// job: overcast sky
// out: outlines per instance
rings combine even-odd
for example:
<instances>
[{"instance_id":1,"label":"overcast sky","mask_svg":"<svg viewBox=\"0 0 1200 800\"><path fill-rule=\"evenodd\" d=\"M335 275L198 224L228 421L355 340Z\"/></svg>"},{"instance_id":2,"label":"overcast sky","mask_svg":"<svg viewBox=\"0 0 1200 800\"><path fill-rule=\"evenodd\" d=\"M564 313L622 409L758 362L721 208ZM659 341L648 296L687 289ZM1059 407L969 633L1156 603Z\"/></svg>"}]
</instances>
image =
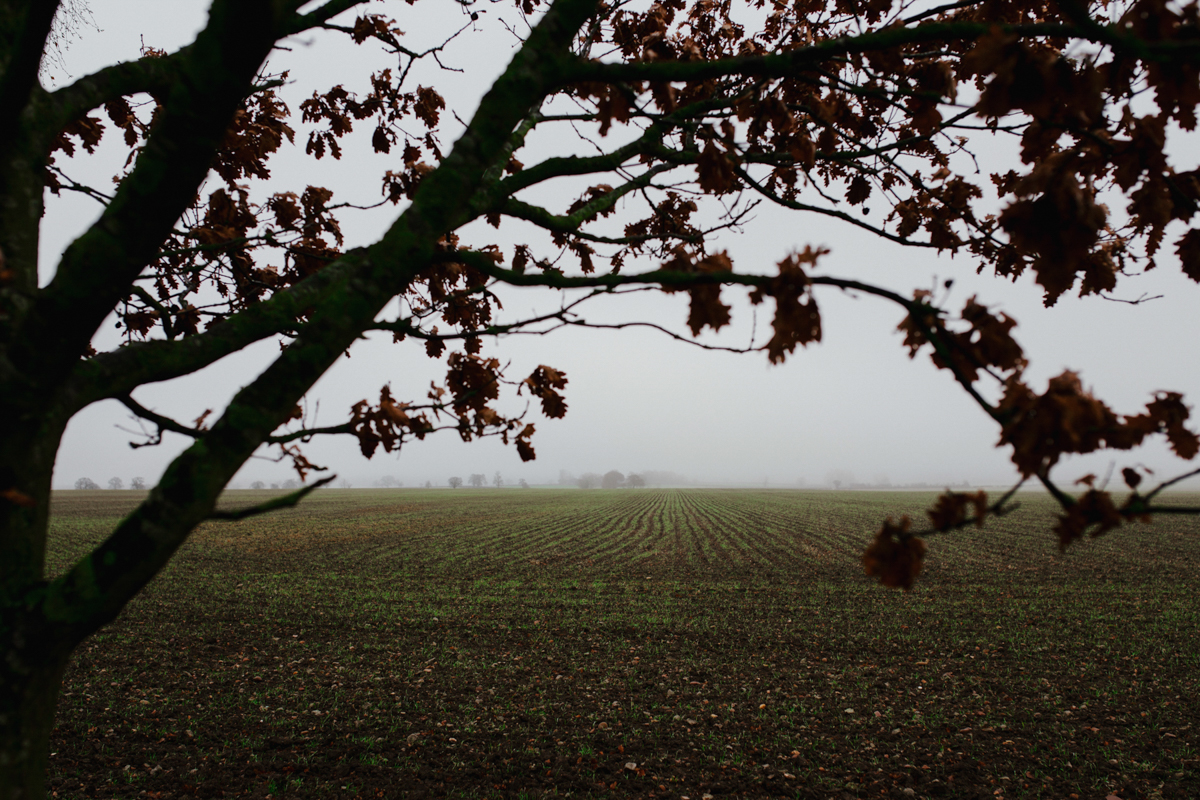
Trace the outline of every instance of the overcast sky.
<instances>
[{"instance_id":1,"label":"overcast sky","mask_svg":"<svg viewBox=\"0 0 1200 800\"><path fill-rule=\"evenodd\" d=\"M670 470L700 481L779 486L821 485L838 471L863 482L1004 484L1016 478L1005 451L994 448L999 431L946 374L931 367L926 354L911 362L896 330L903 313L883 301L826 290L819 293L825 340L772 367L763 356L705 352L648 331L562 331L550 336L488 341L484 352L511 363L510 376L523 376L543 362L567 371L569 414L562 420L543 420L535 409L537 461L523 465L514 449L490 440L466 445L449 432L366 461L350 437L313 442L305 454L361 487L390 474L409 485L498 470L508 482L552 483L560 472ZM1200 398L1200 367L1191 350L1200 333L1196 286L1181 275L1172 257L1164 257L1157 272L1123 280L1118 296L1166 295L1137 307L1099 299L1066 297L1048 311L1029 277L1014 283L975 274L976 262L892 246L835 221L763 208L743 232L723 234L718 242L744 271L767 272L791 250L821 244L833 250L819 265L823 274L867 280L903 294L954 277L949 306L957 310L971 294L1018 319L1017 335L1031 362L1027 377L1040 392L1048 378L1069 367L1120 413L1137 413L1156 389L1171 389ZM141 43L170 51L188 42L204 23L207 4L201 0L93 0L96 29L85 28L64 55L67 73L53 69L53 87L107 64L137 58ZM85 475L104 485L113 476L154 480L187 442L168 433L162 446L132 451L126 429L137 427L123 407L111 400L83 411L69 426L59 456L54 486L65 489ZM337 424L357 399L376 400L384 382L400 397L420 398L445 365L428 359L419 343L390 344L390 336L361 342L327 374L310 395L309 409L318 424ZM469 119L481 94L510 59L514 38L498 24L499 4L449 48L443 61L463 74L422 70L414 82L436 85L460 119ZM222 405L279 351L276 342L264 342L184 380L141 388L134 395L144 404L187 421ZM272 68L293 70L286 96L294 109L304 97L340 82L361 90L364 75L387 62L333 38L306 35L272 60ZM388 160L348 154L341 162L303 158L304 134L275 161L275 191L324 184L341 200L374 202ZM99 214L95 202L66 194L49 198L43 229L43 282L52 275L59 252ZM457 3L445 0L381 4L409 35L408 46L419 49L466 22ZM1086 473L1141 463L1169 475L1188 468L1157 442L1131 454L1106 454L1069 461L1055 473L1063 484ZM684 330L686 295L598 303L589 320L648 319ZM102 184L119 166L125 154L113 137L96 157L60 161L72 176ZM390 206L384 213L344 219L350 246L370 242L398 213ZM740 345L748 341L752 315L743 293L726 290L736 309L731 331L706 341ZM553 309L560 299L543 291L504 294L506 314ZM280 482L294 476L286 465L254 459L234 482ZM1003 143L980 142L985 163L1017 163ZM497 239L492 229L470 229L466 241L482 244ZM115 347L117 339L110 323L97 336L97 347Z\"/></svg>"}]
</instances>

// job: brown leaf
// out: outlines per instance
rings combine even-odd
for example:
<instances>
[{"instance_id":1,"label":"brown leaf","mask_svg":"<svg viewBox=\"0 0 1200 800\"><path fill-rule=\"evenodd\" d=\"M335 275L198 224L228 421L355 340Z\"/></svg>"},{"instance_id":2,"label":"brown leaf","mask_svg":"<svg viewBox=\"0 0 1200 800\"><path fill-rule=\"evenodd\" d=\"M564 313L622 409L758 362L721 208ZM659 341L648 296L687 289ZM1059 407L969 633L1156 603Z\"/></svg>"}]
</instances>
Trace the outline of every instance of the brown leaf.
<instances>
[{"instance_id":1,"label":"brown leaf","mask_svg":"<svg viewBox=\"0 0 1200 800\"><path fill-rule=\"evenodd\" d=\"M1090 489L1070 507L1065 515L1059 515L1059 522L1054 529L1059 536L1060 550L1064 550L1074 541L1082 537L1089 526L1096 525L1090 536L1095 538L1121 525L1122 518L1108 493L1093 489Z\"/></svg>"},{"instance_id":2,"label":"brown leaf","mask_svg":"<svg viewBox=\"0 0 1200 800\"><path fill-rule=\"evenodd\" d=\"M1180 259L1183 273L1194 281L1200 282L1200 230L1192 229L1181 236L1176 247L1176 251Z\"/></svg>"},{"instance_id":3,"label":"brown leaf","mask_svg":"<svg viewBox=\"0 0 1200 800\"><path fill-rule=\"evenodd\" d=\"M728 156L713 140L709 140L699 157L697 167L699 185L702 190L716 194L723 194L734 190L737 186L737 179L733 163Z\"/></svg>"},{"instance_id":4,"label":"brown leaf","mask_svg":"<svg viewBox=\"0 0 1200 800\"><path fill-rule=\"evenodd\" d=\"M949 491L945 492L938 497L934 507L928 510L927 514L934 528L939 531L948 531L961 526L972 520L978 527L982 527L987 509L987 494L983 490L973 493L960 493ZM974 518L970 519L967 515L968 507L974 511Z\"/></svg>"},{"instance_id":5,"label":"brown leaf","mask_svg":"<svg viewBox=\"0 0 1200 800\"><path fill-rule=\"evenodd\" d=\"M902 516L899 525L894 524L891 517L887 519L873 541L864 553L862 558L865 574L870 577L878 577L883 586L891 588L901 588L907 591L911 589L921 570L926 549L924 541L908 532L911 526L910 517Z\"/></svg>"},{"instance_id":6,"label":"brown leaf","mask_svg":"<svg viewBox=\"0 0 1200 800\"><path fill-rule=\"evenodd\" d=\"M1125 482L1130 489L1136 490L1142 479L1141 475L1134 469L1126 467L1122 469L1122 475Z\"/></svg>"},{"instance_id":7,"label":"brown leaf","mask_svg":"<svg viewBox=\"0 0 1200 800\"><path fill-rule=\"evenodd\" d=\"M548 417L555 418L561 418L565 416L567 409L567 405L561 394L557 390L564 389L568 381L564 373L546 365L541 365L522 382L522 386L529 389L530 393L537 397L541 400L543 413ZM527 428L532 432L532 425Z\"/></svg>"}]
</instances>

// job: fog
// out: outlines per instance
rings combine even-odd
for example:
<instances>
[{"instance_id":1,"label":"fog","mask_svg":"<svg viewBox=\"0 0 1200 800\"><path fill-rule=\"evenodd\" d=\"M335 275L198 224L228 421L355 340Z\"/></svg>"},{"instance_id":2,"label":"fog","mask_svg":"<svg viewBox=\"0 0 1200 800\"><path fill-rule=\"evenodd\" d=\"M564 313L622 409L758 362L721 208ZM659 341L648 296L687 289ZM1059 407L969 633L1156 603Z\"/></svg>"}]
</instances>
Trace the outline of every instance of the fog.
<instances>
[{"instance_id":1,"label":"fog","mask_svg":"<svg viewBox=\"0 0 1200 800\"><path fill-rule=\"evenodd\" d=\"M824 338L775 367L762 355L705 351L649 330L563 330L544 337L513 337L485 342L484 354L498 356L516 378L544 363L566 371L569 412L563 420L547 420L531 407L537 461L526 463L496 439L464 443L449 431L366 461L352 437L318 439L304 447L306 456L354 486L371 486L387 475L407 485L445 486L449 477L500 473L506 484L558 485L562 473L667 471L696 484L792 488L855 484L1004 485L1017 478L1005 451L995 448L999 430L944 371L935 370L924 353L911 361L896 329L903 312L881 300L826 289L818 293ZM1027 378L1040 391L1048 378L1070 367L1119 413L1137 413L1155 390L1176 390L1200 398L1200 368L1188 344L1200 336L1196 288L1165 255L1157 271L1123 279L1118 297L1164 296L1135 306L1098 298L1065 297L1048 310L1029 276L1014 283L976 273L976 262L893 246L839 222L761 206L742 231L721 233L713 249L727 249L740 270L766 273L793 249L822 245L832 250L818 265L821 274L865 280L906 294L954 278L946 305L956 310L971 296L1018 319L1016 334L1030 361ZM384 383L400 398L417 398L444 373L444 362L428 360L419 341L393 344L388 334L362 340L314 388L307 406L308 423L337 424L356 400L376 400ZM167 433L159 447L131 449L140 428L121 405L111 400L86 409L69 425L53 482L66 489L84 475L103 485L112 477L155 479L189 440ZM63 56L68 72L77 77L108 63L136 58L141 43L171 50L186 43L205 19L204 2L175 0L168 16L159 2L119 0L94 9L99 31L86 29ZM268 340L184 380L141 388L134 395L143 404L186 421L223 405L278 353L278 342ZM446 64L467 70L462 75L420 68L413 83L436 84L458 117L469 119L479 96L511 56L512 36L494 21L498 7L447 50ZM387 158L358 156L352 143L342 161L305 159L303 128L295 145L276 159L274 190L324 184L337 192L335 199L374 202ZM349 88L363 88L356 76L381 64L339 40L307 35L272 60L272 69L293 69L286 97L293 108L311 92L345 80ZM49 198L43 232L43 281L50 279L60 250L96 218L99 208L92 200L66 194ZM591 321L649 320L685 332L687 295L603 297L586 316ZM1139 463L1168 476L1189 468L1157 441L1136 451L1075 458L1057 468L1059 482ZM401 3L385 6L411 36L426 42L465 23L456 3L425 0L413 9ZM70 175L103 186L126 155L111 136L96 157L59 160ZM734 326L700 342L744 347L756 321L744 292L725 290L734 307ZM398 212L390 206L380 213L343 217L348 247L369 242ZM559 306L558 294L510 290L501 294L506 319ZM242 469L234 484L280 483L296 475L265 452ZM506 225L500 234L485 226L470 227L463 238L476 244L519 241L520 227ZM1007 144L980 141L984 162L1016 164ZM97 348L119 344L111 323L97 334ZM768 336L768 310L757 321L757 342ZM506 410L521 410L526 399L508 396ZM627 271L658 266L648 261L625 266ZM52 86L67 83L67 74L56 74Z\"/></svg>"}]
</instances>

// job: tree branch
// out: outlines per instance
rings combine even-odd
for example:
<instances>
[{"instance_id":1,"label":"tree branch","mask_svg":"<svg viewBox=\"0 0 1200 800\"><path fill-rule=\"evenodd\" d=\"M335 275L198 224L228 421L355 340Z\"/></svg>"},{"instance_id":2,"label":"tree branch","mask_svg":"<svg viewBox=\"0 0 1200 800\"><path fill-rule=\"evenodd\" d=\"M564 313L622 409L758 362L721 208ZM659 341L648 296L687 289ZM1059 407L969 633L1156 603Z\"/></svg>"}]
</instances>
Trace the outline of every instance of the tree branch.
<instances>
[{"instance_id":1,"label":"tree branch","mask_svg":"<svg viewBox=\"0 0 1200 800\"><path fill-rule=\"evenodd\" d=\"M367 2L367 0L329 0L327 2L306 14L293 16L283 27L282 35L284 36L296 34L317 27L321 27L330 20L344 12Z\"/></svg>"},{"instance_id":2,"label":"tree branch","mask_svg":"<svg viewBox=\"0 0 1200 800\"><path fill-rule=\"evenodd\" d=\"M7 2L0 7L6 19L0 20L0 40L4 40L9 58L0 65L0 109L4 110L0 117L0 153L8 154L22 125L23 113L34 93L44 96L45 92L38 84L38 72L46 42L50 34L54 18L61 0L24 0L24 2Z\"/></svg>"},{"instance_id":3,"label":"tree branch","mask_svg":"<svg viewBox=\"0 0 1200 800\"><path fill-rule=\"evenodd\" d=\"M206 431L198 428L190 428L179 423L173 419L157 413L143 406L128 395L116 398L136 416L153 423L160 429L157 439L153 444L161 443L161 435L164 430L182 434L195 439L202 437ZM134 448L145 446L131 443Z\"/></svg>"},{"instance_id":4,"label":"tree branch","mask_svg":"<svg viewBox=\"0 0 1200 800\"><path fill-rule=\"evenodd\" d=\"M215 510L208 515L208 520L225 521L236 521L286 508L294 507L307 495L335 480L338 476L332 475L305 486L297 491L248 508L227 511L223 510Z\"/></svg>"},{"instance_id":5,"label":"tree branch","mask_svg":"<svg viewBox=\"0 0 1200 800\"><path fill-rule=\"evenodd\" d=\"M409 207L375 245L360 253L349 280L317 306L296 338L258 378L239 391L210 431L171 463L147 499L118 525L111 535L47 587L42 607L46 617L65 626L76 642L107 622L166 564L194 527L209 516L224 485L266 439L288 419L294 406L316 381L372 323L389 301L407 286L430 259L442 237L469 219L464 209L481 188L484 172L493 165L509 134L551 88L577 30L594 11L596 0L556 0L527 38L507 69L484 97L470 125L441 164L422 183Z\"/></svg>"},{"instance_id":6,"label":"tree branch","mask_svg":"<svg viewBox=\"0 0 1200 800\"><path fill-rule=\"evenodd\" d=\"M1132 52L1145 61L1165 61L1194 60L1200 56L1200 42L1190 41L1148 43L1131 35L1120 33L1112 26L1085 26L1056 23L1037 23L998 25L991 22L947 21L922 23L914 27L893 27L854 36L844 36L819 42L787 52L767 55L749 55L717 60L610 63L577 59L562 72L561 86L587 82L619 83L700 81L737 75L745 77L791 77L818 64L848 55L895 48L906 45L977 39L995 30L1023 37L1053 37L1093 41Z\"/></svg>"},{"instance_id":7,"label":"tree branch","mask_svg":"<svg viewBox=\"0 0 1200 800\"><path fill-rule=\"evenodd\" d=\"M17 332L19 344L8 351L15 368L43 386L57 386L87 349L94 332L150 261L183 212L190 206L238 106L250 90L276 35L275 5L269 0L214 0L208 24L179 63L179 79L171 83L156 124L131 173L125 179L98 221L66 249L53 280L39 295Z\"/></svg>"},{"instance_id":8,"label":"tree branch","mask_svg":"<svg viewBox=\"0 0 1200 800\"><path fill-rule=\"evenodd\" d=\"M189 374L253 343L277 334L294 330L300 312L318 304L332 293L342 290L361 258L361 251L351 251L329 266L265 300L241 311L200 333L173 341L157 340L130 344L76 363L63 391L71 408L77 410L101 399L126 395L135 388L146 383L157 382Z\"/></svg>"},{"instance_id":9,"label":"tree branch","mask_svg":"<svg viewBox=\"0 0 1200 800\"><path fill-rule=\"evenodd\" d=\"M66 125L107 102L116 98L141 93L147 93L161 98L166 96L174 81L178 80L192 52L194 45L188 45L172 54L161 58L146 57L109 66L83 77L48 95L55 118L46 121L43 133L52 139Z\"/></svg>"}]
</instances>

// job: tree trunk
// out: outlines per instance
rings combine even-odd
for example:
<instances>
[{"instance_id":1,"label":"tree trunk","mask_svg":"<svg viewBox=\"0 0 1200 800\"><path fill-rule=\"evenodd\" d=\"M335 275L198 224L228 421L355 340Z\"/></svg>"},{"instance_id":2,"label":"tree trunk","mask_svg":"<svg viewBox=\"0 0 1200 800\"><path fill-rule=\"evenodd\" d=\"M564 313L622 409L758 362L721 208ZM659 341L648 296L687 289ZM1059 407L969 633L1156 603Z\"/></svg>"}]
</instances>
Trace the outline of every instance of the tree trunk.
<instances>
[{"instance_id":1,"label":"tree trunk","mask_svg":"<svg viewBox=\"0 0 1200 800\"><path fill-rule=\"evenodd\" d=\"M0 413L5 421L0 426L0 490L14 488L25 500L0 499L0 716L0 800L41 800L45 794L48 747L63 675L74 647L90 632L88 628L60 613L57 619L46 603L45 556L49 520L50 490L54 459L65 425L59 403L20 392L16 381L0 383L0 392L6 402L0 403Z\"/></svg>"},{"instance_id":2,"label":"tree trunk","mask_svg":"<svg viewBox=\"0 0 1200 800\"><path fill-rule=\"evenodd\" d=\"M70 654L52 645L58 637L44 626L28 625L6 613L0 627L7 658L0 666L0 800L40 800L44 798L50 734L53 727L61 683Z\"/></svg>"}]
</instances>

